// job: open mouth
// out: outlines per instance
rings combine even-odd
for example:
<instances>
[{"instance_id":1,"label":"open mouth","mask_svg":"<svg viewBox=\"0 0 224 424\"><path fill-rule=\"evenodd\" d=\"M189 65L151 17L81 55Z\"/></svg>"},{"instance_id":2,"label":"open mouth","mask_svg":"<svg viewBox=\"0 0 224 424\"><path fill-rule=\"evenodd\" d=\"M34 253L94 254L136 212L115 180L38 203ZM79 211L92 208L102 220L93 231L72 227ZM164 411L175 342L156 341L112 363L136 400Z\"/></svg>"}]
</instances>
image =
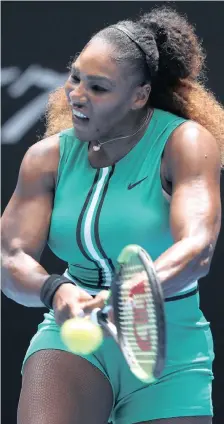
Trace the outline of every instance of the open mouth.
<instances>
[{"instance_id":1,"label":"open mouth","mask_svg":"<svg viewBox=\"0 0 224 424\"><path fill-rule=\"evenodd\" d=\"M87 116L80 112L73 109L72 112L73 117L73 121L75 126L78 130L79 125L82 128L87 125L88 125L89 121L89 118Z\"/></svg>"},{"instance_id":2,"label":"open mouth","mask_svg":"<svg viewBox=\"0 0 224 424\"><path fill-rule=\"evenodd\" d=\"M80 112L73 109L72 111L73 117L80 119L78 120L82 120L85 121L90 119L87 117L87 116Z\"/></svg>"}]
</instances>

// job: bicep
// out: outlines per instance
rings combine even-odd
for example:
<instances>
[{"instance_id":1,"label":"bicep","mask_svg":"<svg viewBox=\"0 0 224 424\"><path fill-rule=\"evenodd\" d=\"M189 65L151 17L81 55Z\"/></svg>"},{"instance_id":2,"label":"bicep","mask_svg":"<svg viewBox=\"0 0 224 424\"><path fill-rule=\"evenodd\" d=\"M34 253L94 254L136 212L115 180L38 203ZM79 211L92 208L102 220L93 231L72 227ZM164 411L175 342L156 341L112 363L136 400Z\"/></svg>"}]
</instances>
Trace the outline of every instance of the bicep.
<instances>
[{"instance_id":1,"label":"bicep","mask_svg":"<svg viewBox=\"0 0 224 424\"><path fill-rule=\"evenodd\" d=\"M52 210L53 194L53 181L52 172L43 166L43 158L37 154L35 148L26 154L20 169L19 177L15 191L4 212L1 223L2 239L2 251L7 255L12 256L18 252L23 251L38 260L45 244L48 234Z\"/></svg>"},{"instance_id":2,"label":"bicep","mask_svg":"<svg viewBox=\"0 0 224 424\"><path fill-rule=\"evenodd\" d=\"M38 259L45 245L48 233L52 207L52 197L47 194L36 196L27 200L22 199L14 193L2 217L2 245L3 251L13 255L16 251L21 250L35 258Z\"/></svg>"},{"instance_id":3,"label":"bicep","mask_svg":"<svg viewBox=\"0 0 224 424\"><path fill-rule=\"evenodd\" d=\"M196 242L204 244L215 244L217 238L219 233L221 220L221 209L219 192L217 187L213 189L206 182L198 178L197 180L191 181L191 183L179 185L174 189L171 202L170 218L171 229L175 242L187 237L194 238Z\"/></svg>"},{"instance_id":4,"label":"bicep","mask_svg":"<svg viewBox=\"0 0 224 424\"><path fill-rule=\"evenodd\" d=\"M185 132L183 128L177 135L177 133L170 151L170 164L172 184L172 192L170 217L172 233L175 241L178 241L184 238L189 237L197 243L204 245L215 246L216 241L219 233L221 221L220 179L220 157L218 148L216 142L210 134L205 130L196 126L189 127Z\"/></svg>"}]
</instances>

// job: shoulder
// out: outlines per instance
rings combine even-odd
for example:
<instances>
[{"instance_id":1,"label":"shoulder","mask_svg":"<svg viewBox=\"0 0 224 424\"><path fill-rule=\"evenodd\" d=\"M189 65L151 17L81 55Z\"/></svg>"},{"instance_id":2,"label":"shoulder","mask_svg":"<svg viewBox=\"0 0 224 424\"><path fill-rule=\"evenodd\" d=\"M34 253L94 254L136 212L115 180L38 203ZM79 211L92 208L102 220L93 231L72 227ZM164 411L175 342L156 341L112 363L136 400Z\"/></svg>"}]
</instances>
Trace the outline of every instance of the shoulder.
<instances>
[{"instance_id":1,"label":"shoulder","mask_svg":"<svg viewBox=\"0 0 224 424\"><path fill-rule=\"evenodd\" d=\"M55 134L55 135L45 138L37 142L30 147L27 151L23 159L30 162L34 165L39 164L43 165L45 169L50 166L55 162L55 160L59 159L60 141L60 139L59 134Z\"/></svg>"},{"instance_id":2,"label":"shoulder","mask_svg":"<svg viewBox=\"0 0 224 424\"><path fill-rule=\"evenodd\" d=\"M166 171L166 178L171 182L176 171L182 169L184 171L188 170L190 175L192 171L196 173L203 171L203 169L216 169L220 173L221 165L220 150L217 141L209 131L198 123L191 121L186 121L176 128L171 135L165 147L163 160Z\"/></svg>"},{"instance_id":3,"label":"shoulder","mask_svg":"<svg viewBox=\"0 0 224 424\"><path fill-rule=\"evenodd\" d=\"M20 179L26 180L29 179L30 183L38 181L43 180L51 181L51 185L54 185L55 180L59 161L60 153L60 147L59 134L55 134L55 135L48 137L37 142L30 147L27 151L23 159L20 169Z\"/></svg>"},{"instance_id":4,"label":"shoulder","mask_svg":"<svg viewBox=\"0 0 224 424\"><path fill-rule=\"evenodd\" d=\"M44 138L30 146L25 155L25 157L27 156L30 158L37 159L39 158L40 160L43 159L50 154L54 155L59 152L60 135L59 133L46 138Z\"/></svg>"}]
</instances>

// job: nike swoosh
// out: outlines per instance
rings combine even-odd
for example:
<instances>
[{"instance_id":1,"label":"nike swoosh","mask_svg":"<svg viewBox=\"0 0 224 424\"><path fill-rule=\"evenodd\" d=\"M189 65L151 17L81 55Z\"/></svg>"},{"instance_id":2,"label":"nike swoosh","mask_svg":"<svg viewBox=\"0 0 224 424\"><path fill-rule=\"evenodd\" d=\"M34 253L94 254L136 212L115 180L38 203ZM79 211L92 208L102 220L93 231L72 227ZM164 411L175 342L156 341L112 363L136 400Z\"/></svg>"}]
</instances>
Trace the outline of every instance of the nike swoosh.
<instances>
[{"instance_id":1,"label":"nike swoosh","mask_svg":"<svg viewBox=\"0 0 224 424\"><path fill-rule=\"evenodd\" d=\"M130 190L142 182L149 177L147 176L137 182L132 184L130 183L128 186L128 190Z\"/></svg>"}]
</instances>

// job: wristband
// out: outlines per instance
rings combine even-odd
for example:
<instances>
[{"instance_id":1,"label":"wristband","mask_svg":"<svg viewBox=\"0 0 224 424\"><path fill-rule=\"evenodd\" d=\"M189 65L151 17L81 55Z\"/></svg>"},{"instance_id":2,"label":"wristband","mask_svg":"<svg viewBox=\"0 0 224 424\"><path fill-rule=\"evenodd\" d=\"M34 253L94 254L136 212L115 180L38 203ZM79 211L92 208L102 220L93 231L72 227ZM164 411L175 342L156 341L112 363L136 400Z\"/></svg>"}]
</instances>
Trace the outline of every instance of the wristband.
<instances>
[{"instance_id":1,"label":"wristband","mask_svg":"<svg viewBox=\"0 0 224 424\"><path fill-rule=\"evenodd\" d=\"M73 281L70 280L64 276L59 275L55 274L52 274L44 283L41 289L40 294L40 298L42 302L48 309L52 309L52 305L53 297L58 288L63 284L69 283L74 285Z\"/></svg>"}]
</instances>

